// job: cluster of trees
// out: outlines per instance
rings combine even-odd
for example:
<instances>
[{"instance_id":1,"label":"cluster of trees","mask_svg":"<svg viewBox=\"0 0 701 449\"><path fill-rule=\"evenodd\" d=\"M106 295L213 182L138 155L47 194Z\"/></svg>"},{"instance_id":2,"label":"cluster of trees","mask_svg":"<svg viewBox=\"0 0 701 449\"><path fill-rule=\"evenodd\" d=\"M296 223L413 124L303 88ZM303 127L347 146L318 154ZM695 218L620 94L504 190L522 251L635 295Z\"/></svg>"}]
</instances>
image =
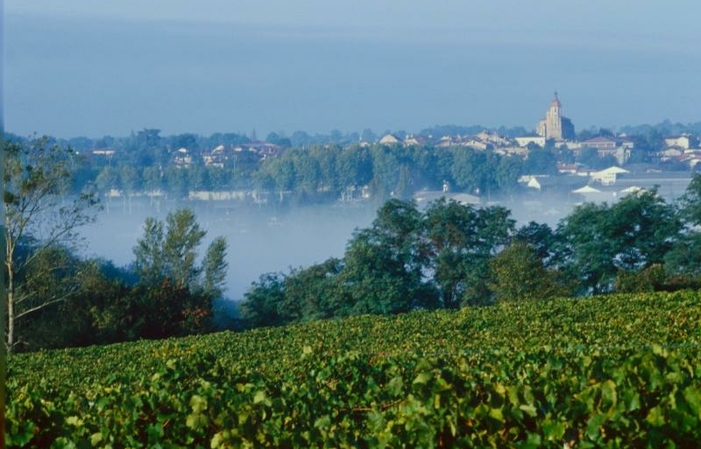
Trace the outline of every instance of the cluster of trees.
<instances>
[{"instance_id":1,"label":"cluster of trees","mask_svg":"<svg viewBox=\"0 0 701 449\"><path fill-rule=\"evenodd\" d=\"M227 243L223 237L215 238L208 247L202 259L198 261L198 251L205 235L191 211L183 209L170 213L164 222L149 217L144 226L144 234L134 249L134 263L120 269L107 260L79 258L67 243L28 247L26 252L16 256L8 266L16 269L15 294L8 297L8 308L13 307L15 312L8 317L11 329L5 340L10 352L60 347L110 343L140 339L161 338L213 331L213 302L221 297L225 279Z\"/></svg>"},{"instance_id":2,"label":"cluster of trees","mask_svg":"<svg viewBox=\"0 0 701 449\"><path fill-rule=\"evenodd\" d=\"M698 287L701 270L701 176L696 176L680 202L668 203L653 190L633 193L612 204L585 204L576 209L553 229L547 225L532 222L517 229L507 210L499 206L480 208L442 199L421 210L412 202L391 199L380 208L371 227L357 231L349 242L344 255L307 268L294 269L287 273L267 273L249 288L241 307L242 317L252 326L279 325L297 321L361 314L393 314L415 309L450 308L562 296L582 296L620 292L665 290Z\"/></svg>"},{"instance_id":3,"label":"cluster of trees","mask_svg":"<svg viewBox=\"0 0 701 449\"><path fill-rule=\"evenodd\" d=\"M26 145L15 143L5 145L4 206L6 306L7 314L5 343L9 352L39 348L114 342L142 338L154 338L208 331L211 327L212 302L221 296L226 268L227 241L219 236L211 242L202 260L198 262L198 252L206 233L200 227L191 211L184 209L171 212L163 222L152 218L146 219L143 236L134 249L135 260L131 267L117 269L108 261L80 258L76 252L80 243L79 228L93 220L98 204L94 191L72 192L72 167L77 160L77 154L43 138Z\"/></svg>"}]
</instances>

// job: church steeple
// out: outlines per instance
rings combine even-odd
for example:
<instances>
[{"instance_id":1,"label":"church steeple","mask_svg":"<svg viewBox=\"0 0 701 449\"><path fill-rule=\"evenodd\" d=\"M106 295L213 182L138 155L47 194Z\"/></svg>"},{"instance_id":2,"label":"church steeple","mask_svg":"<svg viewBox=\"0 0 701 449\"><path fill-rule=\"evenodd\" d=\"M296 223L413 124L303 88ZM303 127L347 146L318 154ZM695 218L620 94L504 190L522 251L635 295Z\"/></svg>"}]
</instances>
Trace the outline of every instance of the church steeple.
<instances>
[{"instance_id":1,"label":"church steeple","mask_svg":"<svg viewBox=\"0 0 701 449\"><path fill-rule=\"evenodd\" d=\"M537 126L537 130L538 134L548 139L562 140L573 139L575 135L574 127L569 119L562 116L562 106L556 90L547 111L544 119L539 122Z\"/></svg>"},{"instance_id":2,"label":"church steeple","mask_svg":"<svg viewBox=\"0 0 701 449\"><path fill-rule=\"evenodd\" d=\"M559 100L557 91L554 92L554 97L551 103L551 107L557 107L558 109L561 108L561 104Z\"/></svg>"}]
</instances>

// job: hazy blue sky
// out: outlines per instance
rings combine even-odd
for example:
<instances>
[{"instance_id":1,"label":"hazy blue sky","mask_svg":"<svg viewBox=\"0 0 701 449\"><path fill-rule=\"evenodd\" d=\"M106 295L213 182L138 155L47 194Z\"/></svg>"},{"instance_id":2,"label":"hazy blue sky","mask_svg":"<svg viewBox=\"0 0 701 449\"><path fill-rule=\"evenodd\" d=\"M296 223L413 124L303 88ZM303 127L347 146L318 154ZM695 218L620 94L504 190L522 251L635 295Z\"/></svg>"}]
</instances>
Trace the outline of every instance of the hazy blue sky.
<instances>
[{"instance_id":1,"label":"hazy blue sky","mask_svg":"<svg viewBox=\"0 0 701 449\"><path fill-rule=\"evenodd\" d=\"M701 5L698 0L663 2L656 0L442 0L437 2L398 0L243 0L60 0L5 0L4 35L5 129L18 134L45 133L63 137L122 135L145 128L159 128L166 134L258 131L259 136L271 131L328 132L334 128L346 131L418 130L436 124L520 125L532 129L544 113L555 89L559 91L564 110L578 128L673 121L701 121Z\"/></svg>"}]
</instances>

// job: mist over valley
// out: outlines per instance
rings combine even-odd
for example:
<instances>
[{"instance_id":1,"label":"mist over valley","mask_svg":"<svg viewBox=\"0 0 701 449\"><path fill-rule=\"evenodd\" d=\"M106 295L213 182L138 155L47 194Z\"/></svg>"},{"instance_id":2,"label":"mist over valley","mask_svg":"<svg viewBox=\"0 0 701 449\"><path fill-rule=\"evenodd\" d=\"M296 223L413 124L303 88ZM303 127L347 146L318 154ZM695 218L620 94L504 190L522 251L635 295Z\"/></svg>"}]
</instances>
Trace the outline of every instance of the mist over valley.
<instances>
[{"instance_id":1,"label":"mist over valley","mask_svg":"<svg viewBox=\"0 0 701 449\"><path fill-rule=\"evenodd\" d=\"M133 248L143 235L144 220L150 216L162 219L173 209L187 207L194 211L200 224L207 231L206 244L217 236L226 236L229 246L225 297L232 300L240 300L251 283L264 273L283 271L322 262L330 257L342 257L347 242L356 228L368 226L374 217L375 208L369 204L354 206L309 206L276 210L270 207L258 208L235 207L230 209L216 209L213 205L202 202L153 204L148 200L132 200L131 211L123 199L112 199L98 215L96 223L82 228L81 233L86 239L85 253L110 260L117 266L129 265L134 259Z\"/></svg>"}]
</instances>

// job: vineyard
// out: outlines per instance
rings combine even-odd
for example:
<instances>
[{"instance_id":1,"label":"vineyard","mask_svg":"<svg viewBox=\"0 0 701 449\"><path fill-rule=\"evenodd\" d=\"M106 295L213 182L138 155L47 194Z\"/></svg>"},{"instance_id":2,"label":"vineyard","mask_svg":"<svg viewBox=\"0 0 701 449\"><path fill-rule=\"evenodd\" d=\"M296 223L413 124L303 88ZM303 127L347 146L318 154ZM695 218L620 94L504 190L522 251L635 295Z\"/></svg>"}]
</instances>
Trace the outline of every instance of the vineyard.
<instances>
[{"instance_id":1,"label":"vineyard","mask_svg":"<svg viewBox=\"0 0 701 449\"><path fill-rule=\"evenodd\" d=\"M390 317L365 316L244 332L15 355L10 358L8 367L7 446L64 448L191 447L212 448L241 447L555 447L699 447L701 440L701 292L679 292L516 303L457 311L419 312Z\"/></svg>"}]
</instances>

